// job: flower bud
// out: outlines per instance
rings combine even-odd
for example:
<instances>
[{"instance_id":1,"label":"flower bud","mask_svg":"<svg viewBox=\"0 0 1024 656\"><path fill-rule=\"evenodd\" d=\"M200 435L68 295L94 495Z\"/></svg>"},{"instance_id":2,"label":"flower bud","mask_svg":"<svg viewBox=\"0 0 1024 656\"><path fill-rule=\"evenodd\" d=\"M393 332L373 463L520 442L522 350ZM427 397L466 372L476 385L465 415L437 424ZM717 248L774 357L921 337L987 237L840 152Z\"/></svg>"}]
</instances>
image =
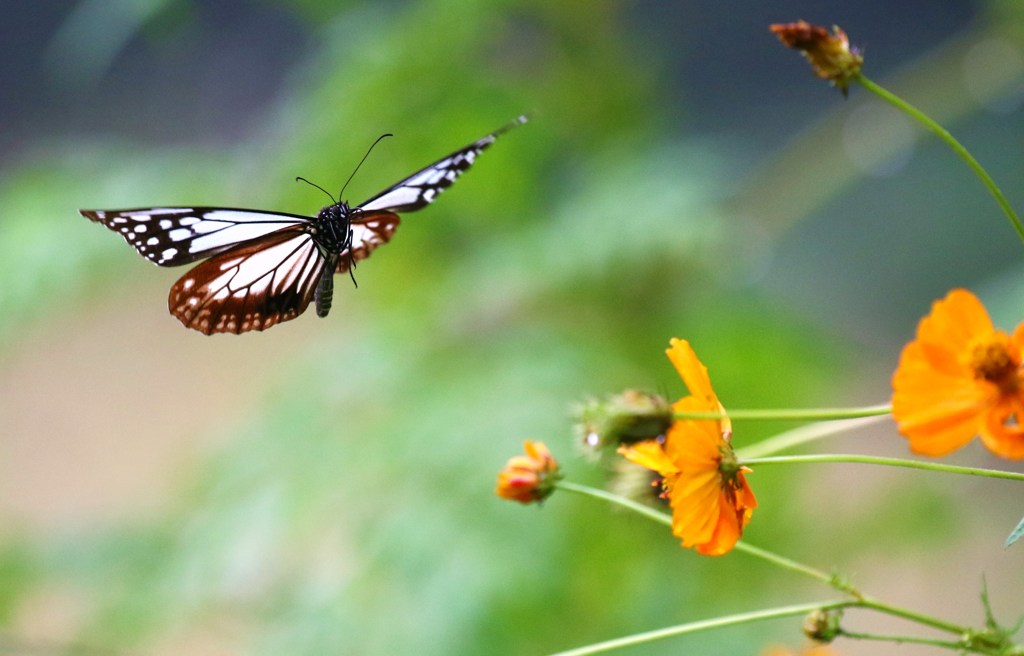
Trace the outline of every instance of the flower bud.
<instances>
[{"instance_id":1,"label":"flower bud","mask_svg":"<svg viewBox=\"0 0 1024 656\"><path fill-rule=\"evenodd\" d=\"M863 61L863 55L855 48L851 48L846 33L836 25L830 35L826 28L801 20L794 23L770 25L770 30L788 47L799 50L809 62L817 76L830 82L841 89L846 96L850 79L859 74Z\"/></svg>"},{"instance_id":2,"label":"flower bud","mask_svg":"<svg viewBox=\"0 0 1024 656\"><path fill-rule=\"evenodd\" d=\"M591 448L635 442L662 437L673 421L673 411L670 403L661 396L635 390L627 390L620 394L610 397L604 401L590 401L578 411L579 421L577 430L582 436L584 445Z\"/></svg>"},{"instance_id":3,"label":"flower bud","mask_svg":"<svg viewBox=\"0 0 1024 656\"><path fill-rule=\"evenodd\" d=\"M820 643L830 644L841 632L840 622L842 618L842 609L827 610L823 609L817 609L808 614L805 618L802 627L802 631L807 637Z\"/></svg>"},{"instance_id":4,"label":"flower bud","mask_svg":"<svg viewBox=\"0 0 1024 656\"><path fill-rule=\"evenodd\" d=\"M545 445L541 442L526 440L524 444L525 455L511 457L499 474L496 493L499 497L525 504L544 501L554 490L555 484L561 477L559 465Z\"/></svg>"}]
</instances>

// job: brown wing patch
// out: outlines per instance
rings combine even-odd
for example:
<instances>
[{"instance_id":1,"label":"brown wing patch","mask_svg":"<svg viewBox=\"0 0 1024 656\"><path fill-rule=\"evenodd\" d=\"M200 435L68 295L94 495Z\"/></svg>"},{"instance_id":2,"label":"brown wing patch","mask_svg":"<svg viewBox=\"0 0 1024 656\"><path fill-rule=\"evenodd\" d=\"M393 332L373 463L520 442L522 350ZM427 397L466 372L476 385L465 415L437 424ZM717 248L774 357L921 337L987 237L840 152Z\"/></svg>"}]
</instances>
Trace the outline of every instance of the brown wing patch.
<instances>
[{"instance_id":1,"label":"brown wing patch","mask_svg":"<svg viewBox=\"0 0 1024 656\"><path fill-rule=\"evenodd\" d=\"M309 305L325 263L311 236L299 225L280 230L265 237L236 247L214 256L190 270L172 286L169 296L169 309L185 326L207 334L226 332L238 334L254 330L259 331L296 317Z\"/></svg>"},{"instance_id":2,"label":"brown wing patch","mask_svg":"<svg viewBox=\"0 0 1024 656\"><path fill-rule=\"evenodd\" d=\"M392 212L376 211L363 211L355 215L351 222L351 228L353 232L352 246L349 250L343 251L340 255L336 269L336 273L346 273L352 261L358 262L368 257L375 249L389 241L400 223L400 217Z\"/></svg>"}]
</instances>

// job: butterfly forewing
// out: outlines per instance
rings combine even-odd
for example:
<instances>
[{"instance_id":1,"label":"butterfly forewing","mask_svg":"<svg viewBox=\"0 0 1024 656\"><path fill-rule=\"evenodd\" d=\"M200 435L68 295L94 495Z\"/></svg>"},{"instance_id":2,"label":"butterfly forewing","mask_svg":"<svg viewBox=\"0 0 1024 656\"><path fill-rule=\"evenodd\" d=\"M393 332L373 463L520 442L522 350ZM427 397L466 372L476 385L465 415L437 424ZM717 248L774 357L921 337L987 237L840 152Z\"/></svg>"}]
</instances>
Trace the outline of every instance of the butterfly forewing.
<instances>
[{"instance_id":1,"label":"butterfly forewing","mask_svg":"<svg viewBox=\"0 0 1024 656\"><path fill-rule=\"evenodd\" d=\"M269 328L277 323L290 320L302 313L311 301L326 261L312 237L300 227L290 227L214 256L190 270L171 287L168 301L170 312L187 326L207 334L222 332L238 333Z\"/></svg>"},{"instance_id":2,"label":"butterfly forewing","mask_svg":"<svg viewBox=\"0 0 1024 656\"><path fill-rule=\"evenodd\" d=\"M394 212L407 212L421 209L435 200L438 195L453 184L456 179L474 163L477 156L487 148L501 135L514 127L527 121L527 116L521 116L510 123L465 147L456 151L397 183L360 205L362 210L384 210Z\"/></svg>"},{"instance_id":3,"label":"butterfly forewing","mask_svg":"<svg viewBox=\"0 0 1024 656\"><path fill-rule=\"evenodd\" d=\"M309 217L261 211L226 208L199 207L195 208L147 208L120 210L79 210L82 215L117 232L143 256L161 266L175 266L192 262L226 250L240 243L259 238L288 226L310 222Z\"/></svg>"}]
</instances>

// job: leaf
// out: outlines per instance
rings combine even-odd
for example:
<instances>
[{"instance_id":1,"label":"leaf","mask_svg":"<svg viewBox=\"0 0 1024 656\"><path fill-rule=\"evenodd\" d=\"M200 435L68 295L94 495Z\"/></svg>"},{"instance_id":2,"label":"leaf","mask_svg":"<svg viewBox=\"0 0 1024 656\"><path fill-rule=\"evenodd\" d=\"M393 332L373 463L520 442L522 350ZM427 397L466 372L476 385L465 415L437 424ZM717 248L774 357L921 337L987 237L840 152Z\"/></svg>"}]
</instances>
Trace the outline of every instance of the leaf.
<instances>
[{"instance_id":1,"label":"leaf","mask_svg":"<svg viewBox=\"0 0 1024 656\"><path fill-rule=\"evenodd\" d=\"M1008 547L1007 548L1024 536L1024 517L1022 519L1011 533L1006 539L1004 547Z\"/></svg>"}]
</instances>

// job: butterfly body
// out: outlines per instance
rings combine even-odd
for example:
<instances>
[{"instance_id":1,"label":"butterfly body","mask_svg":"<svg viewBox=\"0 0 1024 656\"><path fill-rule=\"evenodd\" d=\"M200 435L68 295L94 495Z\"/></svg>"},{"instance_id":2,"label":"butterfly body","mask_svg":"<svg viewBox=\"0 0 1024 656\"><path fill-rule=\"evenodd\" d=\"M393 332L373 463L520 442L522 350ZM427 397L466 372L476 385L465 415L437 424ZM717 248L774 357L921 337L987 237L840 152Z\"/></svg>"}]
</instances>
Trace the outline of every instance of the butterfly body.
<instances>
[{"instance_id":1,"label":"butterfly body","mask_svg":"<svg viewBox=\"0 0 1024 656\"><path fill-rule=\"evenodd\" d=\"M314 295L314 299L317 315L322 318L327 316L331 308L333 296L333 277L342 253L346 252L350 259L349 266L353 264L350 251L354 236L351 223L353 211L345 200L321 209L315 221L308 224L307 229L325 261Z\"/></svg>"},{"instance_id":2,"label":"butterfly body","mask_svg":"<svg viewBox=\"0 0 1024 656\"><path fill-rule=\"evenodd\" d=\"M353 211L346 201L342 201L322 208L315 221L309 223L307 230L313 237L318 246L324 254L340 255L343 251L350 247L353 239L351 224L351 218Z\"/></svg>"},{"instance_id":3,"label":"butterfly body","mask_svg":"<svg viewBox=\"0 0 1024 656\"><path fill-rule=\"evenodd\" d=\"M400 221L398 213L423 209L456 180L498 136L527 119L523 117L418 171L354 208L343 200L322 208L316 217L259 210L213 207L167 207L120 210L79 210L82 215L117 232L142 255L159 266L176 266L200 261L171 287L168 300L170 312L188 327L207 334L227 332L236 334L265 329L298 316L314 301L318 316L325 317L332 306L334 273L346 273L392 237Z\"/></svg>"}]
</instances>

